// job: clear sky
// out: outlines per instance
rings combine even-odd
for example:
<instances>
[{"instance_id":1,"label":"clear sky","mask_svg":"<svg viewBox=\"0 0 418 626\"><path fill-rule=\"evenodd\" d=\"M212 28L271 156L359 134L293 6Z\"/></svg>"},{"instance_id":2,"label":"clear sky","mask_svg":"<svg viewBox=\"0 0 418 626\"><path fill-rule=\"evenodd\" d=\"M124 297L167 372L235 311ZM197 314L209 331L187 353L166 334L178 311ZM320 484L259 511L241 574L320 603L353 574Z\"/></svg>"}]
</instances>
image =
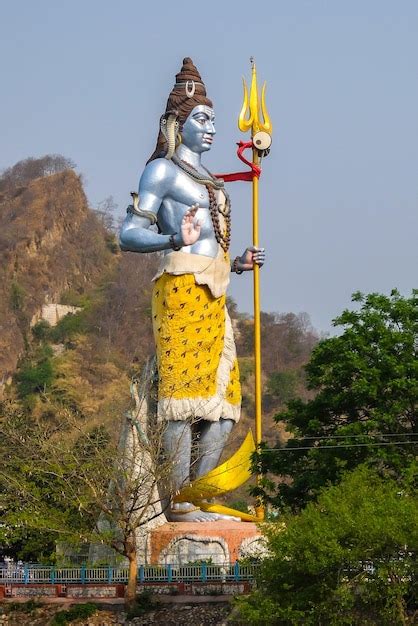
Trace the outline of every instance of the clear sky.
<instances>
[{"instance_id":1,"label":"clear sky","mask_svg":"<svg viewBox=\"0 0 418 626\"><path fill-rule=\"evenodd\" d=\"M267 311L307 311L316 329L329 332L331 320L349 305L353 290L389 292L395 286L407 295L417 283L418 251L418 2L414 0L293 0L184 2L125 0L0 0L1 95L0 100L0 169L26 157L58 152L74 160L87 181L86 190L92 207L111 194L122 212L130 201L129 192L137 187L139 175L155 144L159 119L183 57L191 56L202 75L217 113L217 138L205 164L214 171L236 171L235 142L244 137L235 126L242 99L241 75L250 76L249 56L255 56L260 80L267 79L267 103L274 125L272 153L265 161L261 184L261 238L269 257L262 276L262 308ZM229 187L233 205L232 255L239 254L251 239L251 189L249 183L232 183ZM251 276L232 277L231 293L242 311L252 311Z\"/></svg>"}]
</instances>

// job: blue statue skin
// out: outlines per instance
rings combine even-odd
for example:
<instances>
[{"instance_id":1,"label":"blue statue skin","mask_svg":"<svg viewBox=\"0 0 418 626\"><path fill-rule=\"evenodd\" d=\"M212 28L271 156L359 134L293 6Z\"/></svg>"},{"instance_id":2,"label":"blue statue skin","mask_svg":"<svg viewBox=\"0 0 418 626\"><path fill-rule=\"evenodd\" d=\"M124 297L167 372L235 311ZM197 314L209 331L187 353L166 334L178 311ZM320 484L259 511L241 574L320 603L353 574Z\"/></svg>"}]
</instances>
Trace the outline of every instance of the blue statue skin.
<instances>
[{"instance_id":1,"label":"blue statue skin","mask_svg":"<svg viewBox=\"0 0 418 626\"><path fill-rule=\"evenodd\" d=\"M173 251L169 236L175 233L174 244L181 247L182 252L202 255L214 258L218 252L219 245L215 237L209 209L209 197L204 185L196 183L172 161L164 158L159 158L150 162L145 168L139 183L139 206L142 211L148 211L157 216L160 233L150 230L151 220L145 217L129 213L121 226L120 245L122 250L142 253L160 251L169 254ZM202 174L207 174L201 163L201 155L210 149L216 132L214 122L215 118L213 109L205 105L198 105L191 111L182 128L182 141L176 150L176 155ZM190 481L192 436L192 425L186 421L169 421L164 433L163 442L167 455L173 457L173 469L171 480L173 491L178 491ZM203 476L218 465L221 454L234 424L231 419L221 419L217 422L199 421L199 459L194 470L194 477ZM205 522L236 518L197 510L193 504L186 502L172 506L166 517L171 521L194 521ZM251 271L255 264L263 265L265 257L264 248L248 247L234 266L240 271Z\"/></svg>"},{"instance_id":2,"label":"blue statue skin","mask_svg":"<svg viewBox=\"0 0 418 626\"><path fill-rule=\"evenodd\" d=\"M131 214L127 216L122 226L120 240L122 249L138 252L166 251L170 253L172 249L169 239L170 234L177 233L174 240L180 247L185 242L181 234L183 217L190 208L198 206L194 216L201 226L200 236L195 243L181 247L183 252L215 257L218 250L218 244L215 237L209 210L209 200L206 188L193 180L169 159L158 158L147 165L140 179L139 187L140 209L157 215L161 234L149 230L150 223L147 218ZM183 126L181 144L176 151L177 156L191 165L200 172L207 174L201 164L201 154L211 147L215 131L213 110L206 106L200 105L193 109Z\"/></svg>"}]
</instances>

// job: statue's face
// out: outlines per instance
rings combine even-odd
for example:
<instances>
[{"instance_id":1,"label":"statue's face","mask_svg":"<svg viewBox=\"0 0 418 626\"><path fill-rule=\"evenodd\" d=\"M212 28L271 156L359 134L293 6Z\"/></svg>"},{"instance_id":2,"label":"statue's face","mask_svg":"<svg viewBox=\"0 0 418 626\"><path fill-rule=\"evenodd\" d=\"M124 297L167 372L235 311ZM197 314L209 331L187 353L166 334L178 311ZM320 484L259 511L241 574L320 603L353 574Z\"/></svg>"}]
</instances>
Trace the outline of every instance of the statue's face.
<instances>
[{"instance_id":1,"label":"statue's face","mask_svg":"<svg viewBox=\"0 0 418 626\"><path fill-rule=\"evenodd\" d=\"M213 138L216 132L214 124L215 117L213 109L205 105L197 105L190 113L183 126L182 133L182 143L191 150L197 153L201 153L211 149Z\"/></svg>"}]
</instances>

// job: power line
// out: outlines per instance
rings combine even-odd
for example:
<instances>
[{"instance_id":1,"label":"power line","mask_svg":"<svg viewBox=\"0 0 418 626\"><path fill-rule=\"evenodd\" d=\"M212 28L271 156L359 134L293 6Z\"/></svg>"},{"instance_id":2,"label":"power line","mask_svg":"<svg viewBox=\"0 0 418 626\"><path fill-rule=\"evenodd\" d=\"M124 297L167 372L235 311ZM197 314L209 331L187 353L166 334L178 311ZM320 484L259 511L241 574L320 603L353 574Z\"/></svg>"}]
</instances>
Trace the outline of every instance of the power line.
<instances>
[{"instance_id":1,"label":"power line","mask_svg":"<svg viewBox=\"0 0 418 626\"><path fill-rule=\"evenodd\" d=\"M393 442L365 443L340 445L320 446L294 447L284 448L261 448L259 452L261 454L264 452L289 452L301 450L326 450L344 448L367 447L381 447L386 446L405 445L418 444L418 441L397 441Z\"/></svg>"},{"instance_id":2,"label":"power line","mask_svg":"<svg viewBox=\"0 0 418 626\"><path fill-rule=\"evenodd\" d=\"M378 437L401 437L418 436L418 433L414 432L408 433L383 433L369 434L369 433L349 435L335 435L313 436L295 436L295 439L312 440L340 439L354 438L371 437L375 438Z\"/></svg>"}]
</instances>

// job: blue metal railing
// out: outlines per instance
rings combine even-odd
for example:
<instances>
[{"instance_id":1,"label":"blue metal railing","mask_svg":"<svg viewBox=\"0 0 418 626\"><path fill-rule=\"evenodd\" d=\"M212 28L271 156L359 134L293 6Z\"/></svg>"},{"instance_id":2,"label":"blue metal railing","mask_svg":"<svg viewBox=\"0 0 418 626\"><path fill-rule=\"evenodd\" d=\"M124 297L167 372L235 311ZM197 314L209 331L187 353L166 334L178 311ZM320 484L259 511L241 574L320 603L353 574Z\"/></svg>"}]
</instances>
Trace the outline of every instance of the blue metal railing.
<instances>
[{"instance_id":1,"label":"blue metal railing","mask_svg":"<svg viewBox=\"0 0 418 626\"><path fill-rule=\"evenodd\" d=\"M84 564L78 567L61 567L37 565L29 565L0 567L0 584L65 584L110 583L126 583L128 579L128 567L92 567ZM227 564L215 564L208 562L185 565L139 565L138 570L138 583L145 583L214 582L249 581L254 579L258 567L258 563L242 563L238 562Z\"/></svg>"}]
</instances>

